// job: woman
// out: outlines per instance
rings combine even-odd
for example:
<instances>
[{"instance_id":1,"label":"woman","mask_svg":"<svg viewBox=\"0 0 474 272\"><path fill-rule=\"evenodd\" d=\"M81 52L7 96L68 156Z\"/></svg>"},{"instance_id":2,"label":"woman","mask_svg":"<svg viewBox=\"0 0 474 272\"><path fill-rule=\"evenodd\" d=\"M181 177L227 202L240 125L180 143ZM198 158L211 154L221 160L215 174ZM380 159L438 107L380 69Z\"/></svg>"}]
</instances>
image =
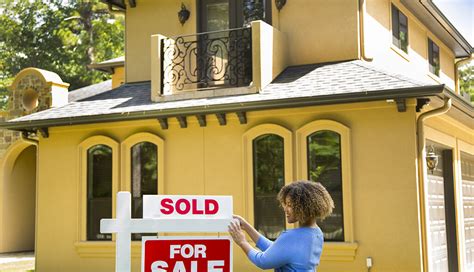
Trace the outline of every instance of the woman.
<instances>
[{"instance_id":1,"label":"woman","mask_svg":"<svg viewBox=\"0 0 474 272\"><path fill-rule=\"evenodd\" d=\"M299 271L314 271L319 263L320 258L324 241L322 232L316 223L317 219L323 219L332 213L334 206L333 200L325 188L319 183L307 181L298 181L282 187L278 195L278 199L284 210L288 223L298 223L299 227L285 231L281 234L274 243L263 236L244 219L239 216L234 216L234 219L229 226L229 232L235 242L245 253L251 262L262 269L269 269L274 268L276 272ZM243 231L247 233L261 251L254 248L247 242L246 237Z\"/></svg>"}]
</instances>

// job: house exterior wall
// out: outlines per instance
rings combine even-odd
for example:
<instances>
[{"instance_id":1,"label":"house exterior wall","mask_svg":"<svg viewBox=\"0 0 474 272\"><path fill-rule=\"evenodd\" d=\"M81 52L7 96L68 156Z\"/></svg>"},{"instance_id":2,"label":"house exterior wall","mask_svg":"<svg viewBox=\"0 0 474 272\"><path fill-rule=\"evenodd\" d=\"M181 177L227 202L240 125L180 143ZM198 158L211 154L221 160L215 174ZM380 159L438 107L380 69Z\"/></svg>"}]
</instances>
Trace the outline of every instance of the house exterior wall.
<instances>
[{"instance_id":1,"label":"house exterior wall","mask_svg":"<svg viewBox=\"0 0 474 272\"><path fill-rule=\"evenodd\" d=\"M357 0L335 0L330 2L322 0L301 0L297 1L289 1L279 13L272 2L272 25L288 37L284 52L290 61L289 65L295 65L355 59L358 57L358 33ZM189 34L197 33L197 1L190 1L184 2L191 15L188 21L183 26L178 22L177 14L181 6L181 2L170 0L155 1L151 0L144 0L134 8L127 8L126 33L126 82L133 82L151 80L151 35L160 34L168 37Z\"/></svg>"},{"instance_id":2,"label":"house exterior wall","mask_svg":"<svg viewBox=\"0 0 474 272\"><path fill-rule=\"evenodd\" d=\"M375 271L421 271L421 262L416 179L415 102L409 100L407 112L399 113L395 105L384 102L376 102L253 112L247 114L248 123L242 126L235 116L228 114L228 125L220 126L214 116L208 116L207 127L200 127L194 116L188 118L188 128L181 128L175 119L169 121L169 130L162 130L156 120L149 120L51 128L49 138L41 138L39 152L37 250L37 271L112 271L114 266L114 242L86 242L80 237L84 227L82 206L86 198L82 191L79 146L86 140L99 135L107 136L119 145L134 134L146 132L159 136L164 142L163 191L158 193L173 194L186 194L233 195L234 213L244 215L252 222L253 207L249 207L247 189L252 187L252 181L247 178L245 166L248 162L244 149L244 137L248 131L265 124L275 124L290 131L291 142L289 182L296 179L302 163L296 159L301 152L295 144L297 129L316 120L332 120L350 128L350 158L342 164L350 164L351 198L345 205L352 207L351 223L344 227L353 229L353 240L342 243L325 243L321 264L317 271L360 271L365 269L365 258L371 256L377 264ZM234 247L234 271L258 271L247 259L238 247ZM119 163L114 171L118 176L115 188L122 190L127 187L123 173L130 173L129 164L123 162L124 154L118 153ZM132 259L133 272L140 269L140 244L134 243L132 250ZM55 175L45 169L55 169Z\"/></svg>"},{"instance_id":3,"label":"house exterior wall","mask_svg":"<svg viewBox=\"0 0 474 272\"><path fill-rule=\"evenodd\" d=\"M431 81L436 84L444 84L451 89L455 91L455 72L454 67L455 57L453 51L444 44L398 0L366 0L365 32L366 55L373 58L373 62L389 69L395 70L399 73L409 73L417 78ZM391 8L392 4L396 6L402 13L408 17L408 53L406 53L392 43ZM429 72L428 53L428 37L440 47L440 75L437 76Z\"/></svg>"},{"instance_id":4,"label":"house exterior wall","mask_svg":"<svg viewBox=\"0 0 474 272\"><path fill-rule=\"evenodd\" d=\"M116 88L120 86L124 83L125 83L125 67L123 66L118 66L120 67L116 67L113 69L112 80L112 88Z\"/></svg>"}]
</instances>

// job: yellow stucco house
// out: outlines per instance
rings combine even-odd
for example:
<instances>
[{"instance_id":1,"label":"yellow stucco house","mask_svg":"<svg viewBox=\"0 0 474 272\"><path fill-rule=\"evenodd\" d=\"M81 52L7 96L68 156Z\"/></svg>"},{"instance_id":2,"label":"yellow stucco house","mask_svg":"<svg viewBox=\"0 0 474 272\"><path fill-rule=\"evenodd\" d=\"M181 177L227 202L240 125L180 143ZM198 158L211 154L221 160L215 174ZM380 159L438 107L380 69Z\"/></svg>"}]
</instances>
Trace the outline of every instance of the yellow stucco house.
<instances>
[{"instance_id":1,"label":"yellow stucco house","mask_svg":"<svg viewBox=\"0 0 474 272\"><path fill-rule=\"evenodd\" d=\"M126 17L126 48L123 85L104 90L92 89L72 99L68 96L67 85L54 73L32 68L21 71L11 87L10 107L0 126L0 251L35 249L37 271L114 271L115 236L99 233L99 219L114 217L117 191L132 192L132 216L141 217L142 194L233 195L235 213L243 215L263 233L273 239L286 228L285 219L274 198L280 187L300 178L323 182L337 203L334 215L320 223L326 238L319 271L367 271L367 257L373 261L372 271L474 271L474 132L473 105L458 92L457 67L472 57L473 49L430 0L275 0L185 0L181 1L167 0L108 0L112 12L124 12ZM234 249L234 272L256 271L241 251ZM140 233L132 236L132 271L140 271Z\"/></svg>"}]
</instances>

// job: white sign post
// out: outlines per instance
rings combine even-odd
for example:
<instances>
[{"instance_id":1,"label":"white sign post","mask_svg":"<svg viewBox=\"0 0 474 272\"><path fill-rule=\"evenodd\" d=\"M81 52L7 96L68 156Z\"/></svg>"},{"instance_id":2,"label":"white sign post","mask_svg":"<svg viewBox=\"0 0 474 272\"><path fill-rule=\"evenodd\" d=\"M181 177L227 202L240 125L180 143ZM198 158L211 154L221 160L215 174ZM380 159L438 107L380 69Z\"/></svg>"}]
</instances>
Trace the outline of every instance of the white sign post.
<instances>
[{"instance_id":1,"label":"white sign post","mask_svg":"<svg viewBox=\"0 0 474 272\"><path fill-rule=\"evenodd\" d=\"M232 196L179 196L157 195L144 195L143 219L131 219L131 196L129 192L119 192L117 195L116 219L101 219L100 228L101 233L116 233L116 272L130 272L131 268L131 233L184 232L226 232L229 224L232 219Z\"/></svg>"}]
</instances>

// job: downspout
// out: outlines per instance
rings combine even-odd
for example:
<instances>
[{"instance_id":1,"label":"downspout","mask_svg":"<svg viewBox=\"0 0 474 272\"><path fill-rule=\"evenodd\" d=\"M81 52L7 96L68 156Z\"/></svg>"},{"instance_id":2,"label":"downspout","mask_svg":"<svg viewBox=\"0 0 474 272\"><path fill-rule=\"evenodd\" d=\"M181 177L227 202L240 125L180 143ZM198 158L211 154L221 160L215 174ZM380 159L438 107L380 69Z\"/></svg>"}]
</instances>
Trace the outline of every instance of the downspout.
<instances>
[{"instance_id":1,"label":"downspout","mask_svg":"<svg viewBox=\"0 0 474 272\"><path fill-rule=\"evenodd\" d=\"M373 58L369 57L366 56L365 47L365 41L364 22L364 18L366 10L366 0L358 0L359 4L359 10L358 14L359 24L359 54L361 59L369 62L373 61Z\"/></svg>"},{"instance_id":2,"label":"downspout","mask_svg":"<svg viewBox=\"0 0 474 272\"><path fill-rule=\"evenodd\" d=\"M34 246L35 258L38 251L37 252L38 236L38 194L39 190L38 182L39 160L39 141L37 140L32 139L28 138L28 132L24 131L23 130L20 134L20 139L24 142L35 146L36 148L36 161L35 182L35 225L34 230L35 228ZM35 261L35 270L37 270L36 263Z\"/></svg>"},{"instance_id":3,"label":"downspout","mask_svg":"<svg viewBox=\"0 0 474 272\"><path fill-rule=\"evenodd\" d=\"M426 173L427 173L426 165L424 162L424 160L426 153L425 147L426 143L424 135L424 121L429 118L443 114L450 110L452 103L451 98L444 96L444 105L441 107L424 113L419 116L417 120L417 152L418 174L418 187L420 214L420 221L421 225L420 229L422 242L421 245L422 247L423 269L422 271L428 271L427 240L426 226L425 197L424 193L425 191L424 185L427 177Z\"/></svg>"},{"instance_id":4,"label":"downspout","mask_svg":"<svg viewBox=\"0 0 474 272\"><path fill-rule=\"evenodd\" d=\"M471 56L461 59L455 62L454 69L455 75L454 73L455 79L454 78L455 83L455 92L459 94L461 94L461 92L459 84L459 66L473 59L474 57L474 52Z\"/></svg>"}]
</instances>

